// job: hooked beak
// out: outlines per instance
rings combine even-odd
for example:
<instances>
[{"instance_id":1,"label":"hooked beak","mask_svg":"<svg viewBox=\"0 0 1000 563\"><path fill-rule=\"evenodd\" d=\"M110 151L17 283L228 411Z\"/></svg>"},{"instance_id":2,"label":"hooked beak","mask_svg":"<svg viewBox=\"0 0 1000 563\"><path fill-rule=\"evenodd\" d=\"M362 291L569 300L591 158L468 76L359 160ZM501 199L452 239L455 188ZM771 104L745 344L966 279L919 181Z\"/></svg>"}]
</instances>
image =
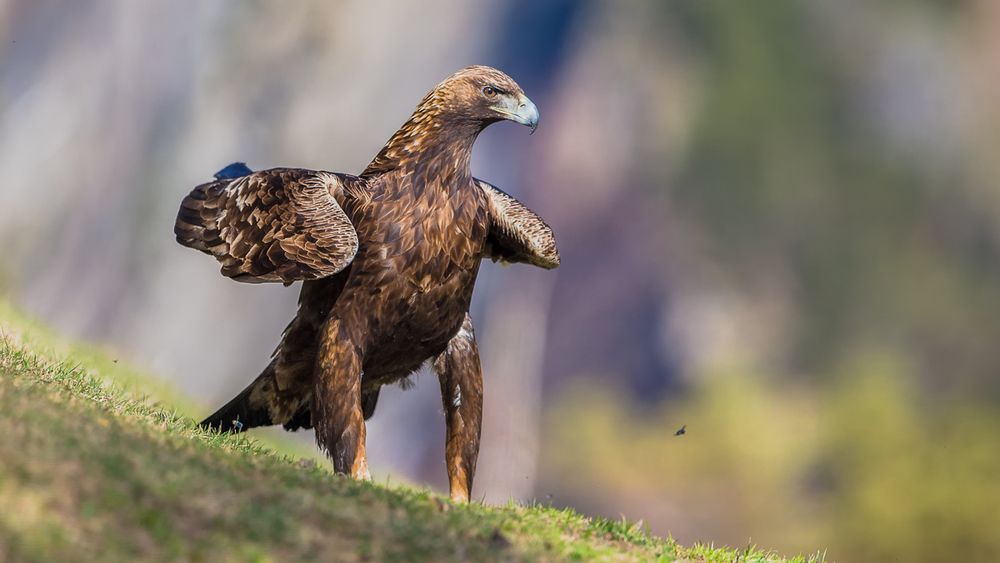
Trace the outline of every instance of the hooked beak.
<instances>
[{"instance_id":1,"label":"hooked beak","mask_svg":"<svg viewBox=\"0 0 1000 563\"><path fill-rule=\"evenodd\" d=\"M537 127L539 119L539 113L537 108L533 102L522 94L515 97L511 96L506 99L502 105L493 108L499 113L505 116L506 119L525 125L531 128L531 133L533 133Z\"/></svg>"}]
</instances>

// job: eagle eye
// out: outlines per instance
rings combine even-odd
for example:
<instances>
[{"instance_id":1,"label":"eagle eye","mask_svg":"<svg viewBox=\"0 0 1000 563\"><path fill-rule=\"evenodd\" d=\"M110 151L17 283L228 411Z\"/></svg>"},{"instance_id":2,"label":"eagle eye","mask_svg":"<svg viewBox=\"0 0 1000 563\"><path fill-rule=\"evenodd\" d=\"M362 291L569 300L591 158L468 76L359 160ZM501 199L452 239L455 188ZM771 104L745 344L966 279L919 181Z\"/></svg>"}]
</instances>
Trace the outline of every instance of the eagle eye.
<instances>
[{"instance_id":1,"label":"eagle eye","mask_svg":"<svg viewBox=\"0 0 1000 563\"><path fill-rule=\"evenodd\" d=\"M492 98L496 96L498 92L497 91L494 87L490 86L487 86L482 89L483 94L488 98Z\"/></svg>"}]
</instances>

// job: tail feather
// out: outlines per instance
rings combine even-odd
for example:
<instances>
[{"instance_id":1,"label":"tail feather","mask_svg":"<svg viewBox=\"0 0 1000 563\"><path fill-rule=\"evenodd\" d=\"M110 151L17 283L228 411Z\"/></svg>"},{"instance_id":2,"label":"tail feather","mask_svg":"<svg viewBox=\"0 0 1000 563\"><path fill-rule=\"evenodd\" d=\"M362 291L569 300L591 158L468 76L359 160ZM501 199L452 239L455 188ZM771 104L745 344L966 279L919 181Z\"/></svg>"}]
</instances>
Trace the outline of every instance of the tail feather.
<instances>
[{"instance_id":1,"label":"tail feather","mask_svg":"<svg viewBox=\"0 0 1000 563\"><path fill-rule=\"evenodd\" d=\"M256 427L274 425L268 406L257 391L267 383L272 373L272 366L269 366L257 379L230 401L200 423L203 428L217 431L238 433Z\"/></svg>"}]
</instances>

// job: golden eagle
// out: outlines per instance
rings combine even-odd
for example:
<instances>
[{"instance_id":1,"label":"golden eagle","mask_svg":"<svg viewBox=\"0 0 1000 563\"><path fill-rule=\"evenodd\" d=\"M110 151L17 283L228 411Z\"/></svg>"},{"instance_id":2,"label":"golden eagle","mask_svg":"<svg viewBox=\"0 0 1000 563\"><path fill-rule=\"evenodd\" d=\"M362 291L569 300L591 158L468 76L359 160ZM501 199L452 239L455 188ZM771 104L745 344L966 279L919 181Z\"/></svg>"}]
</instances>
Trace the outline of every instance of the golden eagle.
<instances>
[{"instance_id":1,"label":"golden eagle","mask_svg":"<svg viewBox=\"0 0 1000 563\"><path fill-rule=\"evenodd\" d=\"M473 178L470 166L471 151L478 134L491 124L508 119L536 129L539 111L510 77L491 67L473 66L456 72L433 89L359 176L301 169L278 168L254 172L239 162L221 170L214 181L197 186L182 202L174 230L179 243L212 255L222 264L222 275L244 282L303 282L296 316L287 327L269 365L244 391L201 423L207 428L236 432L259 426L281 424L287 429L314 428L317 442L332 459L336 472L368 479L364 422L373 415L381 386L402 381L429 359L439 378L447 424L446 459L452 500L469 500L479 448L483 389L479 355L468 310L481 259L528 263L549 269L560 264L551 227L521 203L489 183Z\"/></svg>"}]
</instances>

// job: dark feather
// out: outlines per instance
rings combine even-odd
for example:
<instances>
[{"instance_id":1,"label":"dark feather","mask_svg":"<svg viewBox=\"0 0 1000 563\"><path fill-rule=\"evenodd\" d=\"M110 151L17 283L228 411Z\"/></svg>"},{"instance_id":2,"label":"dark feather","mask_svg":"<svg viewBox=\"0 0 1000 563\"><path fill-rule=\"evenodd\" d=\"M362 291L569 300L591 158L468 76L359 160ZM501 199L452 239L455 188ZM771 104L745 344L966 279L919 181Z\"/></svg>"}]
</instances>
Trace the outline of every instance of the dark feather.
<instances>
[{"instance_id":1,"label":"dark feather","mask_svg":"<svg viewBox=\"0 0 1000 563\"><path fill-rule=\"evenodd\" d=\"M273 424L267 404L262 402L256 401L254 395L259 395L260 389L267 378L271 377L271 365L267 370L239 394L211 415L205 418L199 425L205 428L222 432L232 432L236 433L260 426L269 426Z\"/></svg>"}]
</instances>

